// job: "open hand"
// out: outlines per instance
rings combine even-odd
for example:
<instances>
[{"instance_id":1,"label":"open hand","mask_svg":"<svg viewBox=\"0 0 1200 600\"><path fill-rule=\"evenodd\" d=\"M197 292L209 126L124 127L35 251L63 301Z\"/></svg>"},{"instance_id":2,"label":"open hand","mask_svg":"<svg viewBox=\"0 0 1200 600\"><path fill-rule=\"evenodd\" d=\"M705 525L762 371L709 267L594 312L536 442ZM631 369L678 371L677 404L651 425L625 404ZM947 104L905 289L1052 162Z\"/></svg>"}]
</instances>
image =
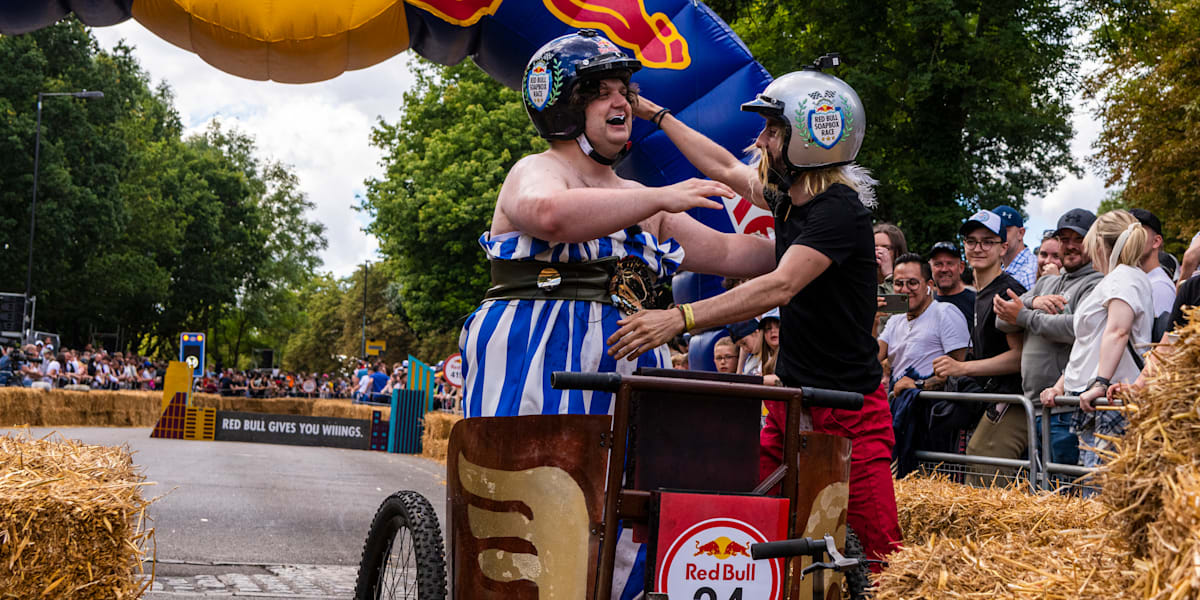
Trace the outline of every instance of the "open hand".
<instances>
[{"instance_id":1,"label":"open hand","mask_svg":"<svg viewBox=\"0 0 1200 600\"><path fill-rule=\"evenodd\" d=\"M993 298L994 311L999 318L1009 323L1016 324L1020 310L1023 306L1022 302L1012 289L1006 289L1006 293L1009 299L1005 299L1001 294L996 294Z\"/></svg>"},{"instance_id":2,"label":"open hand","mask_svg":"<svg viewBox=\"0 0 1200 600\"><path fill-rule=\"evenodd\" d=\"M683 315L677 310L670 309L666 310L643 310L617 322L620 327L607 341L610 346L608 354L619 360L627 358L631 360L664 344L684 330Z\"/></svg>"},{"instance_id":3,"label":"open hand","mask_svg":"<svg viewBox=\"0 0 1200 600\"><path fill-rule=\"evenodd\" d=\"M723 209L723 205L708 198L718 196L732 199L735 195L734 191L727 185L715 181L692 178L675 184L661 188L661 210L672 213L682 212L694 208L700 208Z\"/></svg>"},{"instance_id":4,"label":"open hand","mask_svg":"<svg viewBox=\"0 0 1200 600\"><path fill-rule=\"evenodd\" d=\"M650 120L662 107L656 103L650 100L645 96L639 94L637 103L634 108L634 112L635 116L644 120Z\"/></svg>"}]
</instances>

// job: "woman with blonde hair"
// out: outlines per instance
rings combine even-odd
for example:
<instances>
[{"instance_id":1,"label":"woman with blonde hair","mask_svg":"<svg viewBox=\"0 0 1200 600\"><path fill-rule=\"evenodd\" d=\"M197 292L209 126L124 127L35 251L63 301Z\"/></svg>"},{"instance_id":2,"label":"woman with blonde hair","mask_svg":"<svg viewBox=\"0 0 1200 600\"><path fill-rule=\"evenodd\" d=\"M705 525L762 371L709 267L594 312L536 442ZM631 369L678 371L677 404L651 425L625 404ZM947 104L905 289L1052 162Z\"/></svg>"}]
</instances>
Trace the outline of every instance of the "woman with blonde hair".
<instances>
[{"instance_id":1,"label":"woman with blonde hair","mask_svg":"<svg viewBox=\"0 0 1200 600\"><path fill-rule=\"evenodd\" d=\"M1081 409L1075 413L1074 427L1079 434L1081 445L1081 461L1085 467L1096 467L1100 461L1098 452L1112 445L1104 438L1123 435L1126 421L1118 411L1096 412L1091 402L1104 397L1111 384L1134 382L1140 371L1138 349L1149 343L1153 322L1152 292L1149 278L1139 265L1148 241L1147 234L1135 217L1122 209L1100 215L1084 238L1084 250L1104 277L1087 297L1081 301L1074 316L1075 341L1065 371L1056 384L1041 393L1042 404L1054 407L1054 397L1068 392L1080 395Z\"/></svg>"}]
</instances>

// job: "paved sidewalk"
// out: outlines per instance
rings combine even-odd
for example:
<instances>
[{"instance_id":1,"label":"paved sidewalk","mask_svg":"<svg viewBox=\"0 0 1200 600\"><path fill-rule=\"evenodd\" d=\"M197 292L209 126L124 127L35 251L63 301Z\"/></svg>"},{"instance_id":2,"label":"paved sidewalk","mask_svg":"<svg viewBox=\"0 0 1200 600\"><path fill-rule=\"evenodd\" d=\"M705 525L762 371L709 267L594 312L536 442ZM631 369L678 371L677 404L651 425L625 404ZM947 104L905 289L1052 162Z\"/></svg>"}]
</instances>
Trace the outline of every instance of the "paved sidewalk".
<instances>
[{"instance_id":1,"label":"paved sidewalk","mask_svg":"<svg viewBox=\"0 0 1200 600\"><path fill-rule=\"evenodd\" d=\"M154 582L143 598L147 600L184 600L220 597L232 598L349 600L353 597L357 567L332 565L201 564L177 562L158 562ZM151 578L148 572L142 577L143 581Z\"/></svg>"}]
</instances>

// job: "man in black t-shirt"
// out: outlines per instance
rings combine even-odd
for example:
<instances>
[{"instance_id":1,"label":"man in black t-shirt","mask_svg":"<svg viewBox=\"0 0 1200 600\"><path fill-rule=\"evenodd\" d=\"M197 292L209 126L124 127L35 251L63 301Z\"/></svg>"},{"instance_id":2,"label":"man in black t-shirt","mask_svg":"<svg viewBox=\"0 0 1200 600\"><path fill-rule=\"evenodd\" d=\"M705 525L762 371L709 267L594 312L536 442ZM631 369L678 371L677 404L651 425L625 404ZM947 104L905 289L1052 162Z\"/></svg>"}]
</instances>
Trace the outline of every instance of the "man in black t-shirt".
<instances>
[{"instance_id":1,"label":"man in black t-shirt","mask_svg":"<svg viewBox=\"0 0 1200 600\"><path fill-rule=\"evenodd\" d=\"M986 393L1018 394L1022 393L1020 375L1020 358L1023 336L1020 332L1004 333L997 328L993 299L999 294L1004 298L1021 296L1027 290L1003 269L1001 259L1007 246L1005 228L999 215L986 210L977 213L965 222L960 230L969 261L974 271L977 291L971 360L960 362L945 356L934 359L935 374L942 377L964 376L972 377ZM1005 404L995 404L988 407L968 445L967 454L1011 458L1019 458L1027 442L1027 424L1022 410Z\"/></svg>"},{"instance_id":2,"label":"man in black t-shirt","mask_svg":"<svg viewBox=\"0 0 1200 600\"><path fill-rule=\"evenodd\" d=\"M848 437L852 442L847 522L857 533L869 557L881 558L899 547L900 536L890 466L894 437L872 326L877 307L875 250L871 213L874 180L852 162L862 142L864 117L858 96L845 82L813 69L781 76L742 109L760 113L767 123L754 143L762 158L757 166L747 166L723 148L672 117L642 95L637 116L663 115L658 124L684 155L706 175L727 185L756 205L771 210L775 218L775 269L714 297L666 311L641 311L618 322L621 328L607 340L616 359L633 358L687 330L709 328L748 319L776 306L781 307L780 353L775 372L786 387L809 386L863 393L865 402L861 411L810 408L814 431ZM771 408L761 434L760 476L770 475L782 459L784 408Z\"/></svg>"},{"instance_id":3,"label":"man in black t-shirt","mask_svg":"<svg viewBox=\"0 0 1200 600\"><path fill-rule=\"evenodd\" d=\"M1188 324L1186 316L1184 312L1184 307L1200 306L1200 274L1190 278L1180 285L1177 291L1176 299L1174 305L1168 330L1169 331L1182 327Z\"/></svg>"},{"instance_id":4,"label":"man in black t-shirt","mask_svg":"<svg viewBox=\"0 0 1200 600\"><path fill-rule=\"evenodd\" d=\"M977 292L966 287L962 277L965 267L959 249L953 242L944 241L937 243L931 248L928 259L932 270L937 293L934 300L952 303L959 309L967 320L969 333L974 333L974 306Z\"/></svg>"}]
</instances>

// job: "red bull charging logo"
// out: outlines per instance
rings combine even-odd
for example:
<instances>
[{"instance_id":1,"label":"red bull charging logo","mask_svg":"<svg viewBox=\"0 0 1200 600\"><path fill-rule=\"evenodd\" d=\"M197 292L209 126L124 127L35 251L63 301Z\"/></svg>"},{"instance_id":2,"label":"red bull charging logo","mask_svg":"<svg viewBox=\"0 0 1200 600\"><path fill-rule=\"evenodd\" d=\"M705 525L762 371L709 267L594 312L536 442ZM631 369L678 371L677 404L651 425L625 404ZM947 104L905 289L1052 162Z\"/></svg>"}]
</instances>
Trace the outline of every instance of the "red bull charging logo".
<instances>
[{"instance_id":1,"label":"red bull charging logo","mask_svg":"<svg viewBox=\"0 0 1200 600\"><path fill-rule=\"evenodd\" d=\"M662 13L648 14L643 0L542 0L548 10L563 22L581 28L595 28L604 32L610 40L633 51L636 57L645 67L652 68L682 70L691 65L687 42L669 17Z\"/></svg>"},{"instance_id":2,"label":"red bull charging logo","mask_svg":"<svg viewBox=\"0 0 1200 600\"><path fill-rule=\"evenodd\" d=\"M564 23L581 28L594 28L603 31L611 41L632 51L645 67L663 69L682 70L691 65L687 42L670 18L662 13L647 14L644 0L542 0L548 11ZM410 4L425 10L447 22L466 27L474 24L484 17L495 14L503 0L405 0Z\"/></svg>"},{"instance_id":3,"label":"red bull charging logo","mask_svg":"<svg viewBox=\"0 0 1200 600\"><path fill-rule=\"evenodd\" d=\"M726 537L722 536L703 544L698 540L695 541L697 551L694 556L708 555L723 560L733 556L749 556L748 552L749 546L752 542L748 541L743 545L733 541Z\"/></svg>"}]
</instances>

